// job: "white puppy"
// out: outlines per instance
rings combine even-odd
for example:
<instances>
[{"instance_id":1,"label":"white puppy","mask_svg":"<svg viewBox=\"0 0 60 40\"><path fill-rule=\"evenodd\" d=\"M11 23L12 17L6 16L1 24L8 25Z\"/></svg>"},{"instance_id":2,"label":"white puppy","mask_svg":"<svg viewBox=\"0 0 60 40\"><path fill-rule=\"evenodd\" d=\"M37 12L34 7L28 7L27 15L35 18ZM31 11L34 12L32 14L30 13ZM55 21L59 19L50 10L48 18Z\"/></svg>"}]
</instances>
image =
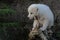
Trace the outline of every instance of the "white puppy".
<instances>
[{"instance_id":1,"label":"white puppy","mask_svg":"<svg viewBox=\"0 0 60 40\"><path fill-rule=\"evenodd\" d=\"M50 8L48 8L50 7L44 4L33 4L29 6L28 9L28 14L29 12L28 17L29 19L33 19L36 15L37 16L40 18L38 19L39 21L43 26L38 29L43 31L49 28L52 28L50 27L54 25L54 16ZM36 22L34 21L32 30L34 30Z\"/></svg>"}]
</instances>

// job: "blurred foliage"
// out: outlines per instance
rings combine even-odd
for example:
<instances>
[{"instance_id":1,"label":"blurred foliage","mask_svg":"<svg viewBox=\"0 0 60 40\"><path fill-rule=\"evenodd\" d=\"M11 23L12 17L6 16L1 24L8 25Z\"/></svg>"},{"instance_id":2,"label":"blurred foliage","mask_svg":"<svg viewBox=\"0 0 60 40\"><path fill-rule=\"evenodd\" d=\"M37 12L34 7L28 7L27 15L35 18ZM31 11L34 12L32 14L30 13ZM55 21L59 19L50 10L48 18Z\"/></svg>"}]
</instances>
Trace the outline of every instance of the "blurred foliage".
<instances>
[{"instance_id":1,"label":"blurred foliage","mask_svg":"<svg viewBox=\"0 0 60 40\"><path fill-rule=\"evenodd\" d=\"M19 26L19 23L0 23L0 36L1 40L20 40L21 39L22 40L26 39L26 36L28 30L22 28L20 24ZM26 33L24 33L25 31ZM24 31L23 32L23 30L24 30ZM24 38L25 39L23 39L23 38Z\"/></svg>"},{"instance_id":2,"label":"blurred foliage","mask_svg":"<svg viewBox=\"0 0 60 40\"><path fill-rule=\"evenodd\" d=\"M10 14L15 13L17 12L12 9L0 9L0 15Z\"/></svg>"},{"instance_id":3,"label":"blurred foliage","mask_svg":"<svg viewBox=\"0 0 60 40\"><path fill-rule=\"evenodd\" d=\"M3 4L0 0L0 9L9 9L10 7L8 4L4 3Z\"/></svg>"},{"instance_id":4,"label":"blurred foliage","mask_svg":"<svg viewBox=\"0 0 60 40\"><path fill-rule=\"evenodd\" d=\"M8 27L13 26L11 27L15 26L17 27L18 26L19 26L17 22L15 23L0 23L0 28L2 25L2 27L6 26L4 27Z\"/></svg>"},{"instance_id":5,"label":"blurred foliage","mask_svg":"<svg viewBox=\"0 0 60 40\"><path fill-rule=\"evenodd\" d=\"M14 0L0 0L0 4L2 2L8 4L10 4L14 2Z\"/></svg>"},{"instance_id":6,"label":"blurred foliage","mask_svg":"<svg viewBox=\"0 0 60 40\"><path fill-rule=\"evenodd\" d=\"M28 29L27 29L22 26L25 26L25 23L21 24L23 23L21 21L20 24L17 18L18 14L17 16L16 12L17 14L16 10L15 10L10 7L9 6L9 5L2 3L1 2L0 9L0 40L21 40L19 39L23 40L27 40L26 34L27 36L28 34Z\"/></svg>"}]
</instances>

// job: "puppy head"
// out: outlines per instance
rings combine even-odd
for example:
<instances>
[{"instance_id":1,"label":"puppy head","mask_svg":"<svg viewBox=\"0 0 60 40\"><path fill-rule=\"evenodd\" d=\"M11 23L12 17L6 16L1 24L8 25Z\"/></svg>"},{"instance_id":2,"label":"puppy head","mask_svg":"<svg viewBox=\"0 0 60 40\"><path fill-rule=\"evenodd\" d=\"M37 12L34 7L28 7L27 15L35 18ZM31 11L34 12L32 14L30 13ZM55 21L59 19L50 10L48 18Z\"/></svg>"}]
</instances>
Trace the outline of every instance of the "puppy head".
<instances>
[{"instance_id":1,"label":"puppy head","mask_svg":"<svg viewBox=\"0 0 60 40\"><path fill-rule=\"evenodd\" d=\"M38 8L34 5L32 5L28 7L28 17L29 19L33 19L34 17L38 15L37 11L38 13Z\"/></svg>"}]
</instances>

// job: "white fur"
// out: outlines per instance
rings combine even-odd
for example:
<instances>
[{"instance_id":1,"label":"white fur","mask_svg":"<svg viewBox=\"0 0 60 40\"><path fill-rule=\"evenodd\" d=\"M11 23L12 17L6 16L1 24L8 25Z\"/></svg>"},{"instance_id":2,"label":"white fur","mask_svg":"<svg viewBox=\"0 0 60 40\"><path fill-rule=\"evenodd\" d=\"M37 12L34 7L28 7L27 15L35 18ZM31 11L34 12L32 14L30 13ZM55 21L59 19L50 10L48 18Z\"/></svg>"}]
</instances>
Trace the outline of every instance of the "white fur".
<instances>
[{"instance_id":1,"label":"white fur","mask_svg":"<svg viewBox=\"0 0 60 40\"><path fill-rule=\"evenodd\" d=\"M39 21L43 26L39 29L43 31L47 29L48 28L52 28L50 27L54 25L54 16L50 8L48 8L50 7L44 4L33 4L28 7L28 12L29 14L28 15L29 19L33 19L35 15L36 16L39 16ZM35 24L37 24L34 20L33 26L33 30L35 26Z\"/></svg>"},{"instance_id":2,"label":"white fur","mask_svg":"<svg viewBox=\"0 0 60 40\"><path fill-rule=\"evenodd\" d=\"M38 20L34 20L33 26L32 30L37 30L35 29L39 27L39 23Z\"/></svg>"}]
</instances>

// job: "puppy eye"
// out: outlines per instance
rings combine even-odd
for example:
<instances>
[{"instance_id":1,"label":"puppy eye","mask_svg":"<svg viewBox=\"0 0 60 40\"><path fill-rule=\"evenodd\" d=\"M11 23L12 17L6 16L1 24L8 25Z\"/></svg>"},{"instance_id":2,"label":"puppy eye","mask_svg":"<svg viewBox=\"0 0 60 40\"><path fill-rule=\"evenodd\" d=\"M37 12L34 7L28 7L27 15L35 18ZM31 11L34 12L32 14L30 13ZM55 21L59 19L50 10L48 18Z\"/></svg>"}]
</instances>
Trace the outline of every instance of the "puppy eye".
<instances>
[{"instance_id":1,"label":"puppy eye","mask_svg":"<svg viewBox=\"0 0 60 40\"><path fill-rule=\"evenodd\" d=\"M31 12L31 14L32 14L32 13Z\"/></svg>"}]
</instances>

